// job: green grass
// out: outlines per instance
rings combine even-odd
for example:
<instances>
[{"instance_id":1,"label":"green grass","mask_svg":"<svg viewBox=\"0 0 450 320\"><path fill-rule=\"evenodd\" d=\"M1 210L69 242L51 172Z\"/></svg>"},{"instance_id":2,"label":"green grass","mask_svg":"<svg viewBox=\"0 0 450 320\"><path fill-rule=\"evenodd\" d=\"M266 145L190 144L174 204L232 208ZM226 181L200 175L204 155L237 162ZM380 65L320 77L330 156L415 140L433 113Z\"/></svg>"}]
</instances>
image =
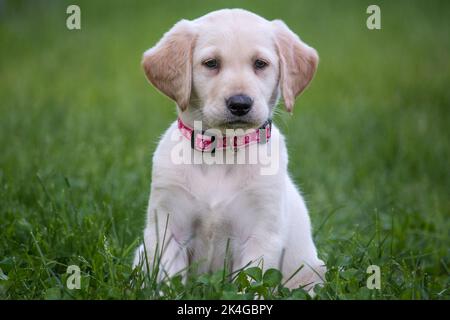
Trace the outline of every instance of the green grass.
<instances>
[{"instance_id":1,"label":"green grass","mask_svg":"<svg viewBox=\"0 0 450 320\"><path fill-rule=\"evenodd\" d=\"M173 103L148 85L139 64L142 52L156 42L168 28L181 18L194 18L214 9L225 7L244 7L269 18L281 18L307 42L318 50L321 60L318 72L310 88L297 102L293 117L281 112L274 120L287 137L292 177L301 187L309 207L317 246L328 267L327 283L317 294L317 299L449 299L450 137L450 26L448 2L379 1L382 12L382 31L369 31L365 26L367 1L181 1L168 0L156 2L77 1L82 9L82 31L70 31L65 28L66 7L74 1L0 1L0 241L0 298L5 299L214 298L251 298L259 294L267 298L307 298L302 290L279 289L276 271L263 277L257 269L242 271L232 283L221 273L195 276L184 286L178 277L166 283L158 283L133 271L131 265L133 251L141 240L150 183L151 157L159 137L176 115ZM79 265L82 271L82 290L68 290L66 268L72 264ZM366 268L373 263L381 267L381 290L368 290ZM253 281L248 282L246 274L252 275Z\"/></svg>"}]
</instances>

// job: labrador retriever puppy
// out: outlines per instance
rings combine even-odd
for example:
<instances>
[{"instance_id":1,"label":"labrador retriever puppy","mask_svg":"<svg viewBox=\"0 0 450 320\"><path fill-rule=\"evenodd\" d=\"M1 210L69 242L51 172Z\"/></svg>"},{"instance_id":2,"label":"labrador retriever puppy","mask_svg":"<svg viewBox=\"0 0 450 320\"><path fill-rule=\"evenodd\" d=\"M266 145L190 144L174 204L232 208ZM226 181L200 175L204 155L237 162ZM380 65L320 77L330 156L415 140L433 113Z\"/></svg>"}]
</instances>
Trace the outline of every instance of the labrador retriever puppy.
<instances>
[{"instance_id":1,"label":"labrador retriever puppy","mask_svg":"<svg viewBox=\"0 0 450 320\"><path fill-rule=\"evenodd\" d=\"M270 119L281 95L288 112L292 112L295 99L309 84L317 68L318 56L315 50L304 43L280 20L269 21L253 13L240 9L225 9L210 13L192 21L182 20L175 24L156 45L144 53L142 63L147 78L158 90L176 102L178 118L163 135L154 154L151 189L143 244L137 250L133 264L154 270L157 263L161 279L195 267L198 272L210 272L227 266L232 271L251 265L260 265L263 269L274 268L281 269L287 287L294 288L302 286L309 290L323 281L326 268L318 256L312 237L310 219L303 199L287 172L288 157L283 136ZM235 161L241 154L265 154L271 163L271 170L262 170L267 162ZM179 153L189 154L184 160L180 161ZM209 130L215 130L213 134L205 134Z\"/></svg>"}]
</instances>

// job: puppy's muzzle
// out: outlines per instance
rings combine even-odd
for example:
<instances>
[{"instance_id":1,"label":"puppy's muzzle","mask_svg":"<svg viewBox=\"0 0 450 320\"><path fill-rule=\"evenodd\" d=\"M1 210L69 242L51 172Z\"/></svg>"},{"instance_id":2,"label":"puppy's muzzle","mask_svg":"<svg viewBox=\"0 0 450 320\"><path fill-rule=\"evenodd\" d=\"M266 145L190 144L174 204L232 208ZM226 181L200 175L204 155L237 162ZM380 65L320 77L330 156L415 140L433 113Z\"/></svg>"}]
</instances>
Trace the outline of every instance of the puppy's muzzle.
<instances>
[{"instance_id":1,"label":"puppy's muzzle","mask_svg":"<svg viewBox=\"0 0 450 320\"><path fill-rule=\"evenodd\" d=\"M248 113L250 110L253 104L253 99L246 95L242 94L232 96L226 100L226 103L227 107L232 114L236 116L242 116Z\"/></svg>"}]
</instances>

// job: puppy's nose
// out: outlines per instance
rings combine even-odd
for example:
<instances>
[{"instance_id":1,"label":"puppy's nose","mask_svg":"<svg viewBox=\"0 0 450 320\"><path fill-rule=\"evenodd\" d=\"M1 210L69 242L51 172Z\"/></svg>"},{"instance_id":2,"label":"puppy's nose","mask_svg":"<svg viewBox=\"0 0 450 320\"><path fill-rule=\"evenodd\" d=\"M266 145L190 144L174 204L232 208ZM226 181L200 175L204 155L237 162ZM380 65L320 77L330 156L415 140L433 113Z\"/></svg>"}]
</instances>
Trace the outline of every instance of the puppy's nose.
<instances>
[{"instance_id":1,"label":"puppy's nose","mask_svg":"<svg viewBox=\"0 0 450 320\"><path fill-rule=\"evenodd\" d=\"M240 94L229 97L226 101L227 108L229 109L232 114L238 116L242 116L248 113L252 107L253 101L249 96L243 94Z\"/></svg>"}]
</instances>

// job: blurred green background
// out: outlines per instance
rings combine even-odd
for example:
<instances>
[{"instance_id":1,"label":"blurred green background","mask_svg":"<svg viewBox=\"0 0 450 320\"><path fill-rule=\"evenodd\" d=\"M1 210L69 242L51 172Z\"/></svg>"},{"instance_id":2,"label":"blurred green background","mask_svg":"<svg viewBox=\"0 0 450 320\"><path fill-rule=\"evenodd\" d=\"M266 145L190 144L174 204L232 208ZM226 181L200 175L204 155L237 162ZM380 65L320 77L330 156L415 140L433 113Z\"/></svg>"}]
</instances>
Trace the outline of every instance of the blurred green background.
<instances>
[{"instance_id":1,"label":"blurred green background","mask_svg":"<svg viewBox=\"0 0 450 320\"><path fill-rule=\"evenodd\" d=\"M450 179L449 175L450 67L450 3L446 1L166 1L0 1L0 298L147 298L127 287L132 254L141 237L149 191L152 153L161 134L176 117L175 104L149 86L140 67L141 53L151 46L180 18L193 19L218 8L237 7L248 9L269 19L281 18L307 43L317 49L321 59L317 74L310 87L297 101L293 117L280 111L274 120L287 138L292 177L301 188L309 206L319 253L329 267L328 282L318 298L449 299L449 255ZM79 264L83 272L83 289L72 293L63 287L67 264ZM382 268L382 290L365 289L366 267L376 263ZM81 30L70 31L66 27L66 7L77 3L81 9ZM377 3L381 9L382 30L368 30L366 7Z\"/></svg>"}]
</instances>

